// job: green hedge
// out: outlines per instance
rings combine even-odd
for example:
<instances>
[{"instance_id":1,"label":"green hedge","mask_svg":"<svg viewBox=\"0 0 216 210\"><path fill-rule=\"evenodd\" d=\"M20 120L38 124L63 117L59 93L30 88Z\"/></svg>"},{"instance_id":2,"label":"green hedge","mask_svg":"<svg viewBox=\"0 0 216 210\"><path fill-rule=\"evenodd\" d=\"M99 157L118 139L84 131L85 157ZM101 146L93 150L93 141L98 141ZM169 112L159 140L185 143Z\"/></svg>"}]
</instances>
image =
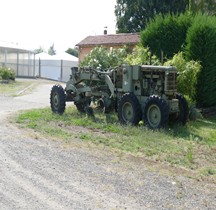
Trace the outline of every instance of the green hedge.
<instances>
[{"instance_id":1,"label":"green hedge","mask_svg":"<svg viewBox=\"0 0 216 210\"><path fill-rule=\"evenodd\" d=\"M200 107L207 107L211 106L216 105L216 17L203 15L200 14L195 17L192 25L187 34L187 39L186 54L188 60L198 60L201 62L202 68L200 73L198 77L196 96L197 105Z\"/></svg>"},{"instance_id":2,"label":"green hedge","mask_svg":"<svg viewBox=\"0 0 216 210\"><path fill-rule=\"evenodd\" d=\"M197 14L196 16L192 16L189 14L183 14L179 16L168 15L167 17L157 16L155 20L151 21L146 28L141 34L141 44L145 47L149 47L150 51L158 57L160 58L162 49L164 56L168 59L172 59L173 56L180 51L184 51L186 56L186 60L189 61L193 60L197 61L201 64L202 68L197 76L197 80L195 90L196 94L193 96L199 107L207 107L216 105L216 36L216 16L209 16L205 14ZM181 85L187 86L187 84L183 84Z\"/></svg>"},{"instance_id":3,"label":"green hedge","mask_svg":"<svg viewBox=\"0 0 216 210\"><path fill-rule=\"evenodd\" d=\"M141 44L145 47L149 47L151 52L160 58L161 56L161 51L163 51L163 55L167 58L169 59L173 57L174 55L180 51L185 43L187 31L188 29L191 25L192 21L192 17L188 14L182 14L178 16L176 15L168 15L164 17L160 15L158 16L148 24L145 30L141 32Z\"/></svg>"}]
</instances>

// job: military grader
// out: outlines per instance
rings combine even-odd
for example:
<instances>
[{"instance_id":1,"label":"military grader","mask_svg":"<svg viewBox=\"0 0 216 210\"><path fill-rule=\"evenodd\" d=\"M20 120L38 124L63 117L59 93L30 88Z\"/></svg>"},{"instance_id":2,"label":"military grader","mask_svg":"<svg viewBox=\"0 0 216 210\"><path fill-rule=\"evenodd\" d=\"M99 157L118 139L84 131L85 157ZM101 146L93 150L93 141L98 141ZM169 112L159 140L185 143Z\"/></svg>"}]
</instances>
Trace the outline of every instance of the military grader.
<instances>
[{"instance_id":1,"label":"military grader","mask_svg":"<svg viewBox=\"0 0 216 210\"><path fill-rule=\"evenodd\" d=\"M66 102L73 102L79 112L85 112L94 104L106 113L113 111L117 112L118 119L121 124L129 124L136 125L141 121L151 129L158 129L166 126L168 122L179 123L184 125L187 121L188 117L188 107L186 99L181 94L177 93L177 76L178 72L176 68L172 66L158 66L144 65L136 66L122 66L106 70L96 69L89 67L81 68L73 67L71 76L64 89L61 85L54 85L51 90L50 99L51 108L53 113L63 114L66 106Z\"/></svg>"}]
</instances>

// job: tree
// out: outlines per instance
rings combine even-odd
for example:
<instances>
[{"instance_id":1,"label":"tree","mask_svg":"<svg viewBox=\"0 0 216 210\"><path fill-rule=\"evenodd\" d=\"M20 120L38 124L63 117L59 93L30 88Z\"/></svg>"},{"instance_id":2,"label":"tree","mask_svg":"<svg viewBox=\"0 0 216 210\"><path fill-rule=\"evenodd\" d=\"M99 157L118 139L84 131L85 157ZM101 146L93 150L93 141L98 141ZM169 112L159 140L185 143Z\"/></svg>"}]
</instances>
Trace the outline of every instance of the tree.
<instances>
[{"instance_id":1,"label":"tree","mask_svg":"<svg viewBox=\"0 0 216 210\"><path fill-rule=\"evenodd\" d=\"M44 48L40 46L39 48L34 50L34 54L38 54L44 52L45 52Z\"/></svg>"},{"instance_id":2,"label":"tree","mask_svg":"<svg viewBox=\"0 0 216 210\"><path fill-rule=\"evenodd\" d=\"M199 107L207 107L216 105L216 76L215 78L216 72L216 16L211 16L199 14L196 15L192 25L188 30L186 39L187 45L186 44L185 49L187 60L199 60L202 66L200 73L198 76L196 96L196 102Z\"/></svg>"},{"instance_id":3,"label":"tree","mask_svg":"<svg viewBox=\"0 0 216 210\"><path fill-rule=\"evenodd\" d=\"M216 0L189 0L189 11L193 14L195 14L199 12L208 14L209 15L216 15Z\"/></svg>"},{"instance_id":4,"label":"tree","mask_svg":"<svg viewBox=\"0 0 216 210\"><path fill-rule=\"evenodd\" d=\"M139 32L144 29L145 29L146 25L151 19L155 17L155 15L161 14L174 13L172 14L181 13L187 10L189 4L189 0L117 0L117 4L115 7L115 14L117 18L117 26L118 30L117 31L118 33Z\"/></svg>"},{"instance_id":5,"label":"tree","mask_svg":"<svg viewBox=\"0 0 216 210\"><path fill-rule=\"evenodd\" d=\"M48 54L51 55L56 55L56 50L54 48L54 42L52 46L50 46L50 48L48 50Z\"/></svg>"},{"instance_id":6,"label":"tree","mask_svg":"<svg viewBox=\"0 0 216 210\"><path fill-rule=\"evenodd\" d=\"M68 48L65 52L76 57L78 57L78 52L77 48Z\"/></svg>"},{"instance_id":7,"label":"tree","mask_svg":"<svg viewBox=\"0 0 216 210\"><path fill-rule=\"evenodd\" d=\"M191 25L192 24L193 16L187 13L183 13L185 14L177 15L163 15L165 16L160 15L156 16L155 19L150 21L147 25L145 29L141 33L140 39L141 43L144 47L149 47L150 51L154 54L159 58L163 55L163 58L169 59L173 57L173 55L177 53L183 49L185 45L187 32Z\"/></svg>"}]
</instances>

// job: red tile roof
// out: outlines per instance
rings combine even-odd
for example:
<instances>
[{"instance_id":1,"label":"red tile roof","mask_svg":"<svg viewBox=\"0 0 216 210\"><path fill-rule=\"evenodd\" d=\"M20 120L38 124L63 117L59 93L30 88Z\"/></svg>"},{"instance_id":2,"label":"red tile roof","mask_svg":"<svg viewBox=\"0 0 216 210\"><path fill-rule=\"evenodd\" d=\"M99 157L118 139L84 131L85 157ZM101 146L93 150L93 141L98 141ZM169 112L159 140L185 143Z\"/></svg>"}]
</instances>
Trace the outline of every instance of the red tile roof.
<instances>
[{"instance_id":1,"label":"red tile roof","mask_svg":"<svg viewBox=\"0 0 216 210\"><path fill-rule=\"evenodd\" d=\"M124 33L120 34L101 35L93 36L89 36L84 39L75 46L87 46L104 45L110 45L108 44L115 45L122 45L126 44L129 45L133 45L139 43L140 39L140 34L138 33Z\"/></svg>"}]
</instances>

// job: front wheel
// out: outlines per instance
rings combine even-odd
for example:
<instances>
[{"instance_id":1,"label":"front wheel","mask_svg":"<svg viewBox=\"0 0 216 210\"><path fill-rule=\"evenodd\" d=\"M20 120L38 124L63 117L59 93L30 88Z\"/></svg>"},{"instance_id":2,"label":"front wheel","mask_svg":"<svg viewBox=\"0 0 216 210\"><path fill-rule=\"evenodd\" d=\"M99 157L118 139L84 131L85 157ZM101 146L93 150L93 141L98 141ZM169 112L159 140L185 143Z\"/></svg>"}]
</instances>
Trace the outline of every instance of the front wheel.
<instances>
[{"instance_id":1,"label":"front wheel","mask_svg":"<svg viewBox=\"0 0 216 210\"><path fill-rule=\"evenodd\" d=\"M136 96L132 93L125 93L121 98L118 105L118 111L117 109L118 114L118 118L120 123L123 124L128 124L128 123L133 125L137 125L141 119L141 108L138 100Z\"/></svg>"},{"instance_id":2,"label":"front wheel","mask_svg":"<svg viewBox=\"0 0 216 210\"><path fill-rule=\"evenodd\" d=\"M143 115L143 120L147 126L151 129L158 129L167 125L169 116L169 108L168 104L165 100L158 96L151 96L145 101Z\"/></svg>"},{"instance_id":3,"label":"front wheel","mask_svg":"<svg viewBox=\"0 0 216 210\"><path fill-rule=\"evenodd\" d=\"M60 85L54 85L51 90L50 97L50 101L51 109L53 113L62 114L64 113L66 104L66 97L65 92L62 86Z\"/></svg>"}]
</instances>

